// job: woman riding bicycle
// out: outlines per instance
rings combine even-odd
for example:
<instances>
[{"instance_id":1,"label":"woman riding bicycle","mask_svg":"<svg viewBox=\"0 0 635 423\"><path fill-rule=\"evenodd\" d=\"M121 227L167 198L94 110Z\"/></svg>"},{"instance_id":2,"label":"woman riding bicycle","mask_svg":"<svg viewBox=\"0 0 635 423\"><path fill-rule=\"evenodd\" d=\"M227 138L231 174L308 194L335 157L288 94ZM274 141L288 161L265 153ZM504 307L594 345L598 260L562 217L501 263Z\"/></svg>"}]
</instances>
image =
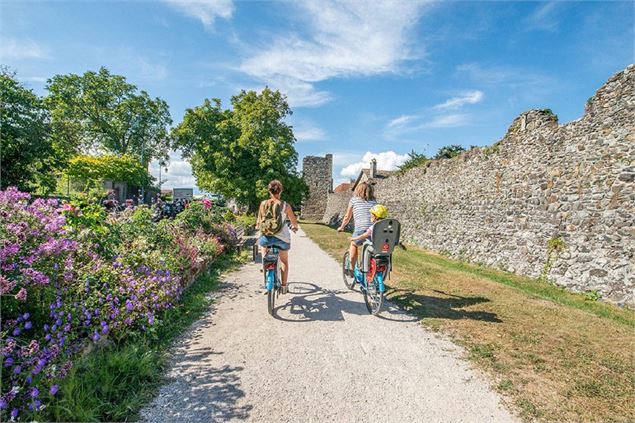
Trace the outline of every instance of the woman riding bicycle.
<instances>
[{"instance_id":1,"label":"woman riding bicycle","mask_svg":"<svg viewBox=\"0 0 635 423\"><path fill-rule=\"evenodd\" d=\"M343 231L346 226L350 221L351 218L354 218L354 229L352 237L357 237L365 233L371 225L371 216L370 212L371 208L377 204L375 199L374 192L372 185L367 182L364 182L359 184L355 190L354 195L350 201L345 215L338 231ZM363 240L351 241L349 249L351 268L348 272L352 272L357 259L358 247L363 244Z\"/></svg>"},{"instance_id":2,"label":"woman riding bicycle","mask_svg":"<svg viewBox=\"0 0 635 423\"><path fill-rule=\"evenodd\" d=\"M280 181L276 180L272 180L268 185L268 189L270 198L261 202L258 215L256 227L260 230L261 234L258 242L261 248L261 253L264 258L267 248L275 246L279 249L279 257L282 264L282 293L287 293L287 283L289 271L288 254L291 240L289 226L285 223L288 218L291 222L291 228L295 233L298 228L298 223L295 215L291 207L280 199L283 187Z\"/></svg>"}]
</instances>

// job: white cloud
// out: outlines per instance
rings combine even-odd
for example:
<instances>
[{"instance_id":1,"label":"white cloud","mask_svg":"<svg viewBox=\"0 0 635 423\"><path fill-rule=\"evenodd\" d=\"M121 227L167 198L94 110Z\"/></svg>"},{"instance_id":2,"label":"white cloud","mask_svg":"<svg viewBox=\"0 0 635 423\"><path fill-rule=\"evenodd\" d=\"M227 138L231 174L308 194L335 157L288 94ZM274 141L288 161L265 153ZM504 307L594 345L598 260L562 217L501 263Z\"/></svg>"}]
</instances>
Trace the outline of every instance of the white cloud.
<instances>
[{"instance_id":1,"label":"white cloud","mask_svg":"<svg viewBox=\"0 0 635 423\"><path fill-rule=\"evenodd\" d=\"M163 0L176 9L187 15L195 18L199 20L207 27L211 27L217 17L225 19L229 19L232 17L234 10L234 5L232 0Z\"/></svg>"},{"instance_id":2,"label":"white cloud","mask_svg":"<svg viewBox=\"0 0 635 423\"><path fill-rule=\"evenodd\" d=\"M408 154L401 155L396 153L393 151L387 151L378 153L366 152L360 161L348 165L343 168L340 173L341 176L349 178L356 178L361 170L370 166L370 162L374 157L377 161L377 170L395 170L404 163L405 163L408 158Z\"/></svg>"},{"instance_id":3,"label":"white cloud","mask_svg":"<svg viewBox=\"0 0 635 423\"><path fill-rule=\"evenodd\" d=\"M324 132L321 128L317 127L309 126L311 127L305 126L301 126L294 130L294 134L298 142L319 141L325 140L326 136Z\"/></svg>"},{"instance_id":4,"label":"white cloud","mask_svg":"<svg viewBox=\"0 0 635 423\"><path fill-rule=\"evenodd\" d=\"M138 65L138 70L141 77L145 80L149 80L158 81L163 80L168 77L168 72L166 64L162 63L154 63L142 58L137 59Z\"/></svg>"},{"instance_id":5,"label":"white cloud","mask_svg":"<svg viewBox=\"0 0 635 423\"><path fill-rule=\"evenodd\" d=\"M194 188L198 191L195 178L192 171L190 163L183 159L179 152L170 152L170 160L167 173L163 167L161 170L161 180L166 182L162 184L162 188L166 189L175 188ZM159 164L156 160L150 163L150 173L156 178L158 183L159 177Z\"/></svg>"},{"instance_id":6,"label":"white cloud","mask_svg":"<svg viewBox=\"0 0 635 423\"><path fill-rule=\"evenodd\" d=\"M468 123L469 119L467 114L450 114L436 117L430 121L424 123L422 127L433 128L446 128L462 126Z\"/></svg>"},{"instance_id":7,"label":"white cloud","mask_svg":"<svg viewBox=\"0 0 635 423\"><path fill-rule=\"evenodd\" d=\"M475 84L488 86L491 91L497 91L506 93L510 102L515 104L518 100L535 103L541 102L544 97L562 88L564 82L558 80L542 72L516 66L484 66L477 63L466 63L461 65L457 66L455 76L463 81L467 80Z\"/></svg>"},{"instance_id":8,"label":"white cloud","mask_svg":"<svg viewBox=\"0 0 635 423\"><path fill-rule=\"evenodd\" d=\"M2 41L0 44L0 61L5 63L9 60L36 59L45 59L49 57L42 47L34 41L25 39L18 39L7 37L3 37Z\"/></svg>"},{"instance_id":9,"label":"white cloud","mask_svg":"<svg viewBox=\"0 0 635 423\"><path fill-rule=\"evenodd\" d=\"M329 102L334 98L331 93L324 91L317 90L314 85L297 79L286 77L274 77L266 80L266 82L271 88L276 89L287 95L287 99L290 104L296 107L317 107Z\"/></svg>"},{"instance_id":10,"label":"white cloud","mask_svg":"<svg viewBox=\"0 0 635 423\"><path fill-rule=\"evenodd\" d=\"M534 30L553 31L557 29L559 24L559 21L557 16L560 6L555 0L541 5L530 15L526 18L527 28L529 30Z\"/></svg>"},{"instance_id":11,"label":"white cloud","mask_svg":"<svg viewBox=\"0 0 635 423\"><path fill-rule=\"evenodd\" d=\"M337 77L364 76L399 72L404 62L417 57L411 46L412 30L422 11L423 2L418 0L404 2L390 1L375 2L361 1L327 0L321 2L309 1L288 4L298 9L299 23L309 34L305 36L294 33L280 35L258 48L257 52L244 60L240 67L241 71L276 88L285 90L293 106L317 106L332 100L330 93L318 90L314 87L315 83Z\"/></svg>"},{"instance_id":12,"label":"white cloud","mask_svg":"<svg viewBox=\"0 0 635 423\"><path fill-rule=\"evenodd\" d=\"M419 119L419 117L415 115L403 115L393 119L387 124L387 128L390 129L397 128L401 128L405 126L409 123L415 120Z\"/></svg>"},{"instance_id":13,"label":"white cloud","mask_svg":"<svg viewBox=\"0 0 635 423\"><path fill-rule=\"evenodd\" d=\"M426 114L418 115L407 115L401 116L390 121L386 126L384 132L384 137L389 140L393 140L404 134L414 133L426 129L452 128L467 125L470 121L470 115L465 113L452 113L450 114L444 114L430 117Z\"/></svg>"},{"instance_id":14,"label":"white cloud","mask_svg":"<svg viewBox=\"0 0 635 423\"><path fill-rule=\"evenodd\" d=\"M474 104L478 103L482 101L484 97L484 92L477 90L463 92L458 95L447 100L443 103L434 106L435 109L456 109L461 107L467 104Z\"/></svg>"}]
</instances>

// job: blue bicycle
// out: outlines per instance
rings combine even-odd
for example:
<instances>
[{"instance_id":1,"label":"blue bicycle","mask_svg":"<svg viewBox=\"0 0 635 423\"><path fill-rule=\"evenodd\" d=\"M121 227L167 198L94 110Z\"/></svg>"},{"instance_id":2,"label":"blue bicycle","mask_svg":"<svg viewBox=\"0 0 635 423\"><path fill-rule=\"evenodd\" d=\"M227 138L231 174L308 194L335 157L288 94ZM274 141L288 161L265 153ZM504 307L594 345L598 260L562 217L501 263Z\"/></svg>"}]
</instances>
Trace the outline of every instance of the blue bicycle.
<instances>
[{"instance_id":1,"label":"blue bicycle","mask_svg":"<svg viewBox=\"0 0 635 423\"><path fill-rule=\"evenodd\" d=\"M394 219L384 219L374 225L372 236L373 242L367 241L361 247L360 262L351 267L350 256L348 251L343 255L342 266L343 279L347 288L353 290L356 283L360 286L368 312L373 315L377 315L381 310L383 304L385 292L385 282L392 268L392 253L395 246L399 243L400 231L400 223Z\"/></svg>"},{"instance_id":2,"label":"blue bicycle","mask_svg":"<svg viewBox=\"0 0 635 423\"><path fill-rule=\"evenodd\" d=\"M273 312L275 305L275 300L280 294L282 286L281 281L281 270L278 247L274 246L272 247L268 247L262 261L263 263L264 282L267 293L268 301L268 313L273 316Z\"/></svg>"}]
</instances>

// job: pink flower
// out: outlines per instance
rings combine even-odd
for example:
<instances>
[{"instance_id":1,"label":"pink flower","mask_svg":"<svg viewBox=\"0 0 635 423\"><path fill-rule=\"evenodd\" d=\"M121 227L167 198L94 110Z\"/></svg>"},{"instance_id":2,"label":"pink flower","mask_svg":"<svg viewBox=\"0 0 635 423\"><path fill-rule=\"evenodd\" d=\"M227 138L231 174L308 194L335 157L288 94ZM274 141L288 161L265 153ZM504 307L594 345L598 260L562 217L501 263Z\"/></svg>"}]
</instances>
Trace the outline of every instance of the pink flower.
<instances>
[{"instance_id":1,"label":"pink flower","mask_svg":"<svg viewBox=\"0 0 635 423\"><path fill-rule=\"evenodd\" d=\"M32 340L29 345L28 350L30 355L34 354L39 351L39 344L36 340Z\"/></svg>"},{"instance_id":2,"label":"pink flower","mask_svg":"<svg viewBox=\"0 0 635 423\"><path fill-rule=\"evenodd\" d=\"M16 286L16 282L6 279L4 276L0 275L0 294L6 294L10 292Z\"/></svg>"},{"instance_id":3,"label":"pink flower","mask_svg":"<svg viewBox=\"0 0 635 423\"><path fill-rule=\"evenodd\" d=\"M27 292L25 288L21 288L15 296L15 299L19 301L26 301L27 297Z\"/></svg>"},{"instance_id":4,"label":"pink flower","mask_svg":"<svg viewBox=\"0 0 635 423\"><path fill-rule=\"evenodd\" d=\"M203 204L205 209L211 209L213 205L213 204L209 199L205 198L202 201Z\"/></svg>"}]
</instances>

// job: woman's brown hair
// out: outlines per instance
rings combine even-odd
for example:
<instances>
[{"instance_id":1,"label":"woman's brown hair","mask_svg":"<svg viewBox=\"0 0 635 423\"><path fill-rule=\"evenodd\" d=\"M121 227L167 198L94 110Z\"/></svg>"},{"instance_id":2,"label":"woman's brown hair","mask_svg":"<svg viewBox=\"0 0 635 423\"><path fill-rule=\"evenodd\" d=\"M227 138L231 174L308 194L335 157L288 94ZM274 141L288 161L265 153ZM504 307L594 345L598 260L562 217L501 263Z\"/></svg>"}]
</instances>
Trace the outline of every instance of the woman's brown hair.
<instances>
[{"instance_id":1,"label":"woman's brown hair","mask_svg":"<svg viewBox=\"0 0 635 423\"><path fill-rule=\"evenodd\" d=\"M355 190L355 196L359 197L365 200L366 201L371 201L375 200L374 191L373 186L367 182L363 182L359 184Z\"/></svg>"},{"instance_id":2,"label":"woman's brown hair","mask_svg":"<svg viewBox=\"0 0 635 423\"><path fill-rule=\"evenodd\" d=\"M268 185L268 190L272 195L276 195L281 193L283 189L283 187L282 183L278 180L272 180Z\"/></svg>"}]
</instances>

